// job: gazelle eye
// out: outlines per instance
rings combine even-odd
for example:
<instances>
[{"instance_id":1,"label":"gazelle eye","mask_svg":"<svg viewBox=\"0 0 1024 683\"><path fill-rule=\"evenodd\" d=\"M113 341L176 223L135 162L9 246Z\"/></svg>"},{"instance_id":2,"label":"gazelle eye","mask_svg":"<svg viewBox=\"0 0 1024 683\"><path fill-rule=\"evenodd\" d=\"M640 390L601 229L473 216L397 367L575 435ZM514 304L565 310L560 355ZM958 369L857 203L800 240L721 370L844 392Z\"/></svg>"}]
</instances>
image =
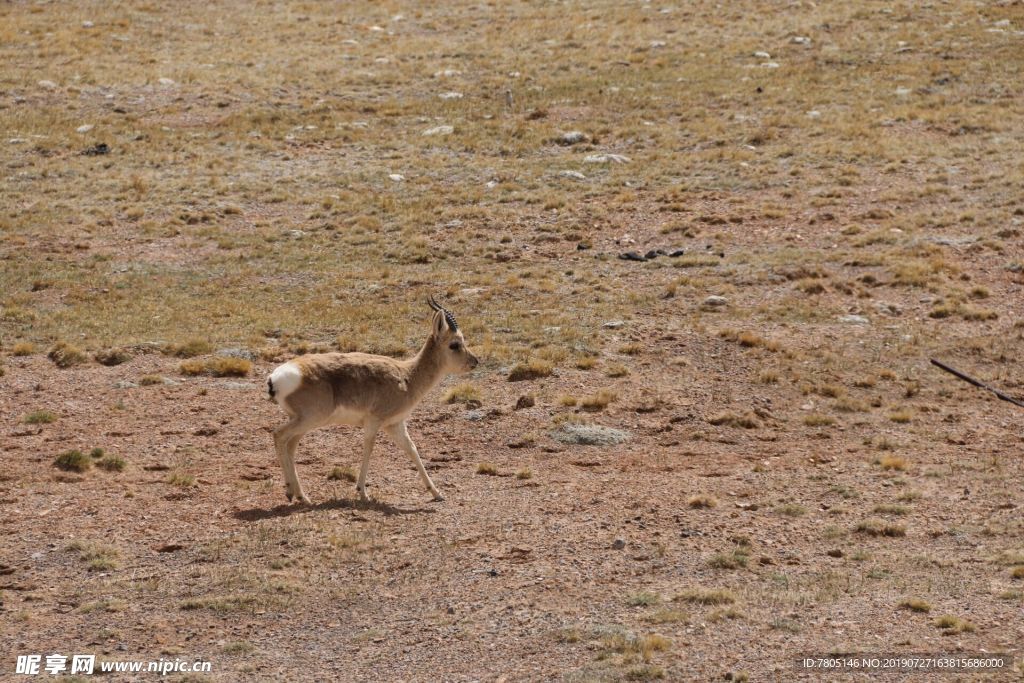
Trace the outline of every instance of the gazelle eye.
<instances>
[{"instance_id":1,"label":"gazelle eye","mask_svg":"<svg viewBox=\"0 0 1024 683\"><path fill-rule=\"evenodd\" d=\"M449 345L450 350L457 351L461 348L461 344L458 342L454 342Z\"/></svg>"}]
</instances>

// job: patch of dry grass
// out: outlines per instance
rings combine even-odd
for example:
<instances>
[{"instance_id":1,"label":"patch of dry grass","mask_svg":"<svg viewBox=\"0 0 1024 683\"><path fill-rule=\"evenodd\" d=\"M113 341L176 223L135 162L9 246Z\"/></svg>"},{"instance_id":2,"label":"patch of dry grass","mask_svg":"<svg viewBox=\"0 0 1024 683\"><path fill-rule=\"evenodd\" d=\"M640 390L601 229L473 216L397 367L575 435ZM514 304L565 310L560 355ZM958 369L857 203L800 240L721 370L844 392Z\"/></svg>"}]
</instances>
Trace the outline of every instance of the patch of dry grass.
<instances>
[{"instance_id":1,"label":"patch of dry grass","mask_svg":"<svg viewBox=\"0 0 1024 683\"><path fill-rule=\"evenodd\" d=\"M552 375L554 364L536 357L525 362L519 363L514 366L509 373L508 377L508 381L520 381L536 379L546 377Z\"/></svg>"},{"instance_id":2,"label":"patch of dry grass","mask_svg":"<svg viewBox=\"0 0 1024 683\"><path fill-rule=\"evenodd\" d=\"M447 390L441 399L447 404L462 403L466 404L473 403L479 403L481 399L481 394L479 389L474 385L470 383L461 383Z\"/></svg>"},{"instance_id":3,"label":"patch of dry grass","mask_svg":"<svg viewBox=\"0 0 1024 683\"><path fill-rule=\"evenodd\" d=\"M229 357L215 357L203 360L196 359L184 361L179 365L179 370L183 375L190 376L208 375L216 377L243 377L248 375L252 368L252 362L245 359Z\"/></svg>"}]
</instances>

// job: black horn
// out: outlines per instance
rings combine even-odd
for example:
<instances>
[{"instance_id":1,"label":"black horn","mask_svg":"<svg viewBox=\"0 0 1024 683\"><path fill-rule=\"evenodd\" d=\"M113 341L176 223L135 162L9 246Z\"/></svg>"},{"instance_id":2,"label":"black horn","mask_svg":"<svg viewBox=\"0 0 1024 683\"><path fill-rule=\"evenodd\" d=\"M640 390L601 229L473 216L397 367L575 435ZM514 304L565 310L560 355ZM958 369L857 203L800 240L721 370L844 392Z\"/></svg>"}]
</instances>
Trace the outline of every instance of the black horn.
<instances>
[{"instance_id":1,"label":"black horn","mask_svg":"<svg viewBox=\"0 0 1024 683\"><path fill-rule=\"evenodd\" d=\"M449 310L437 303L432 294L428 300L428 304L432 310L438 311L443 313L448 325L453 332L458 331L458 326L455 317Z\"/></svg>"}]
</instances>

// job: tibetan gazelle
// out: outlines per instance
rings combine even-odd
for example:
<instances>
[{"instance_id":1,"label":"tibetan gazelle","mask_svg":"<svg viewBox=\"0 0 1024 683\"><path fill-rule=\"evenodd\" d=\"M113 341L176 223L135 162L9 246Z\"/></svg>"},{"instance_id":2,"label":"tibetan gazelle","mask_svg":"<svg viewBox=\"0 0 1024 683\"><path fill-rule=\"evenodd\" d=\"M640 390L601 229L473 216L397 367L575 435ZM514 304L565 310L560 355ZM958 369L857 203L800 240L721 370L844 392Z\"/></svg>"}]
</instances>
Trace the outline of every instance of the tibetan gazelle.
<instances>
[{"instance_id":1,"label":"tibetan gazelle","mask_svg":"<svg viewBox=\"0 0 1024 683\"><path fill-rule=\"evenodd\" d=\"M333 353L304 355L281 365L272 372L267 381L269 394L290 416L290 421L274 431L275 448L285 476L287 498L310 504L298 478L295 465L296 448L303 435L319 427L341 424L359 426L364 428L363 457L356 488L361 500L366 500L365 484L370 458L378 431L383 429L412 460L423 483L437 501L443 500L424 468L415 445L408 434L405 420L427 393L448 374L469 372L478 365L478 359L467 349L454 315L431 298L428 302L433 312L431 336L413 358L405 360L361 353Z\"/></svg>"}]
</instances>

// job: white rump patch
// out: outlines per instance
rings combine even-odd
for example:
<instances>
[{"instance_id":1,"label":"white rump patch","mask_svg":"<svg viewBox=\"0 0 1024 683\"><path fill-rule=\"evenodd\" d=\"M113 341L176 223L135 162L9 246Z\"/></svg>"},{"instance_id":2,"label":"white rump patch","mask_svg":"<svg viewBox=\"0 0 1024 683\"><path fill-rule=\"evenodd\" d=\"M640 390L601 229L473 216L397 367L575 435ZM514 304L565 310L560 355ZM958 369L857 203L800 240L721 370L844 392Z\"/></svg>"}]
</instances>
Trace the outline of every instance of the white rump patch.
<instances>
[{"instance_id":1,"label":"white rump patch","mask_svg":"<svg viewBox=\"0 0 1024 683\"><path fill-rule=\"evenodd\" d=\"M278 404L283 406L283 400L297 389L300 385L302 381L302 374L300 368L292 362L287 362L276 368L271 374L269 378L272 384L274 392L274 399Z\"/></svg>"}]
</instances>

